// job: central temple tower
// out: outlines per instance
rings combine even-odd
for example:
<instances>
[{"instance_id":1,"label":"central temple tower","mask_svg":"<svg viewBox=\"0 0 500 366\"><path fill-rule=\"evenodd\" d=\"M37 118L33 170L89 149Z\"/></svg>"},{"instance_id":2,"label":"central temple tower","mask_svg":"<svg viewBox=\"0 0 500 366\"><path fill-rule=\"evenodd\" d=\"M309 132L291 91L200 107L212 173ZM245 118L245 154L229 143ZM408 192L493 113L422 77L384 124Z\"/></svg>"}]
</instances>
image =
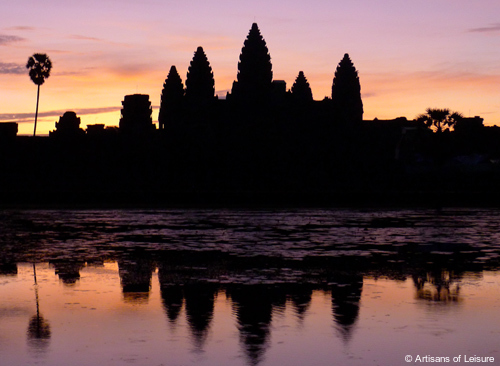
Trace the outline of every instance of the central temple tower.
<instances>
[{"instance_id":1,"label":"central temple tower","mask_svg":"<svg viewBox=\"0 0 500 366\"><path fill-rule=\"evenodd\" d=\"M272 69L271 58L265 41L261 34L257 24L253 23L248 35L245 41L239 58L237 80L233 84L232 91L232 95L235 100L250 102L257 102L268 98L271 92L273 75Z\"/></svg>"}]
</instances>

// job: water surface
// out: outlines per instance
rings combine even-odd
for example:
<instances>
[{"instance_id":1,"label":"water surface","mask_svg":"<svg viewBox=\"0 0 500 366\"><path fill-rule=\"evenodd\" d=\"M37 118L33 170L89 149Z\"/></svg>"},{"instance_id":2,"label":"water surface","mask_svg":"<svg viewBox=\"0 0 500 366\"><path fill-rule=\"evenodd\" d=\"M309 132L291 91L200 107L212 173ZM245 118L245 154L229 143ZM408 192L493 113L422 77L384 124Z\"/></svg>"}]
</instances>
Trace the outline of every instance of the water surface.
<instances>
[{"instance_id":1,"label":"water surface","mask_svg":"<svg viewBox=\"0 0 500 366\"><path fill-rule=\"evenodd\" d=\"M72 211L68 210L0 211L0 352L2 364L11 365L313 365L402 365L407 355L441 357L488 356L500 360L498 341L500 333L499 212L492 210L455 209L442 212L430 210L281 210L116 210Z\"/></svg>"}]
</instances>

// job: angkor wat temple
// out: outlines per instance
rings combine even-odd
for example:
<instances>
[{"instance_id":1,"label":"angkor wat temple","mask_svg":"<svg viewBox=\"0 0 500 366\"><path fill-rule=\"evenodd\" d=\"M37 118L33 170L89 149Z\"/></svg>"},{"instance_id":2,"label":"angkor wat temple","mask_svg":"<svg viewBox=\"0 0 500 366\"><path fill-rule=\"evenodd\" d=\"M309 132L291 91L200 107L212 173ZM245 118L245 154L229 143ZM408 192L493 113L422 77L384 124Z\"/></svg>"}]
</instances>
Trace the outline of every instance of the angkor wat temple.
<instances>
[{"instance_id":1,"label":"angkor wat temple","mask_svg":"<svg viewBox=\"0 0 500 366\"><path fill-rule=\"evenodd\" d=\"M319 103L313 101L311 88L303 72L299 73L291 89L287 93L285 80L273 80L271 58L265 42L257 26L254 22L243 47L238 65L237 79L233 84L231 92L227 93L225 100L219 100L215 97L214 76L209 62L201 46L197 48L188 70L185 89L174 65L171 68L163 88L159 117L159 129L174 129L179 125L213 122L215 120L231 120L235 123L252 123L268 119L269 123L281 119L288 120L298 112L303 112L308 118L317 120L322 113L325 118L336 119L343 122L358 123L362 121L363 109L358 74L347 53L337 67L332 88L332 98Z\"/></svg>"},{"instance_id":2,"label":"angkor wat temple","mask_svg":"<svg viewBox=\"0 0 500 366\"><path fill-rule=\"evenodd\" d=\"M216 96L213 70L202 47L198 47L190 64L184 84L175 66L171 67L162 90L157 129L153 124L150 96L138 94L125 96L119 128L90 124L85 131L79 127L80 121L74 112L65 112L48 138L16 137L13 126L0 127L0 196L4 202L116 202L165 203L324 204L405 203L470 204L500 200L500 127L484 127L482 118L462 118L452 128L435 132L422 121L401 119L364 121L359 73L347 53L339 62L333 77L331 98L315 101L305 74L301 70L289 91L284 80L274 80L270 54L258 27L254 22L245 41L239 58L237 79L224 99Z\"/></svg>"}]
</instances>

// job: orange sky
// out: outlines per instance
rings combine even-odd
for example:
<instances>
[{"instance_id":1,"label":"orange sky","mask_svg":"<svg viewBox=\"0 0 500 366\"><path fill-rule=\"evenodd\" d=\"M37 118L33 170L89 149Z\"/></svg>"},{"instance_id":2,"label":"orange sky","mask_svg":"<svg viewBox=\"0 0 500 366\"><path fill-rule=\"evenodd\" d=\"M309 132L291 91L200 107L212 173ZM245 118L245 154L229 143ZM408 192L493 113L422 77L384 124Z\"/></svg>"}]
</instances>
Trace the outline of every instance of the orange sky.
<instances>
[{"instance_id":1,"label":"orange sky","mask_svg":"<svg viewBox=\"0 0 500 366\"><path fill-rule=\"evenodd\" d=\"M31 81L24 66L29 56L36 52L47 53L53 62L53 72L41 89L38 134L46 134L55 128L54 124L65 111L74 109L81 118L83 125L101 123L118 126L122 98L128 94L138 93L149 94L154 107L159 105L162 86L171 65L176 65L183 80L197 46L203 46L214 72L217 92L223 96L236 78L238 57L252 22L257 22L266 41L272 58L274 79L285 80L289 89L302 69L311 85L315 99L320 100L329 95L336 66L345 53L349 53L359 73L366 119L379 118L414 117L429 107L457 110L467 116L481 115L487 125L500 124L500 3L495 0L427 0L404 2L393 0L358 0L346 2L258 0L250 3L235 1L200 1L179 2L154 0L142 2L127 0L52 1L19 0L3 7L3 19L0 31L0 122L18 121L20 134L32 134L37 88ZM153 108L153 120L157 120L158 109Z\"/></svg>"}]
</instances>

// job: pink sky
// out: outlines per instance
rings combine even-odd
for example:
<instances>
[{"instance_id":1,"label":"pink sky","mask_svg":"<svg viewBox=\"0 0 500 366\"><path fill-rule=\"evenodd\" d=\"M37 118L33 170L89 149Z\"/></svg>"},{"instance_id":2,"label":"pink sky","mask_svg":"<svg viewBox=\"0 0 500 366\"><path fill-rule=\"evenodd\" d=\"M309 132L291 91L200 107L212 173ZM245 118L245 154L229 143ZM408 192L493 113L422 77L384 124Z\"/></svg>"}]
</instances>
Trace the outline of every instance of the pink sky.
<instances>
[{"instance_id":1,"label":"pink sky","mask_svg":"<svg viewBox=\"0 0 500 366\"><path fill-rule=\"evenodd\" d=\"M266 41L272 58L274 79L285 80L290 89L299 71L303 71L310 82L315 100L320 100L331 94L331 85L336 66L345 53L349 53L359 73L366 119L386 119L404 116L411 118L431 107L457 110L467 116L481 115L487 125L500 125L500 2L496 0L360 0L338 1L258 0L250 2L230 1L91 0L78 2L73 0L16 0L2 6L2 21L0 29L0 122L19 121L19 134L32 134L37 90L24 67L29 56L37 52L48 54L54 64L51 76L41 88L38 134L46 134L55 128L54 124L65 111L74 109L81 118L83 128L88 124L118 125L122 98L128 94L138 93L149 94L154 107L159 105L162 86L171 65L176 65L183 80L197 46L204 48L214 71L217 92L224 96L236 78L238 57L252 23L257 22ZM153 108L153 120L157 121L158 109Z\"/></svg>"}]
</instances>

